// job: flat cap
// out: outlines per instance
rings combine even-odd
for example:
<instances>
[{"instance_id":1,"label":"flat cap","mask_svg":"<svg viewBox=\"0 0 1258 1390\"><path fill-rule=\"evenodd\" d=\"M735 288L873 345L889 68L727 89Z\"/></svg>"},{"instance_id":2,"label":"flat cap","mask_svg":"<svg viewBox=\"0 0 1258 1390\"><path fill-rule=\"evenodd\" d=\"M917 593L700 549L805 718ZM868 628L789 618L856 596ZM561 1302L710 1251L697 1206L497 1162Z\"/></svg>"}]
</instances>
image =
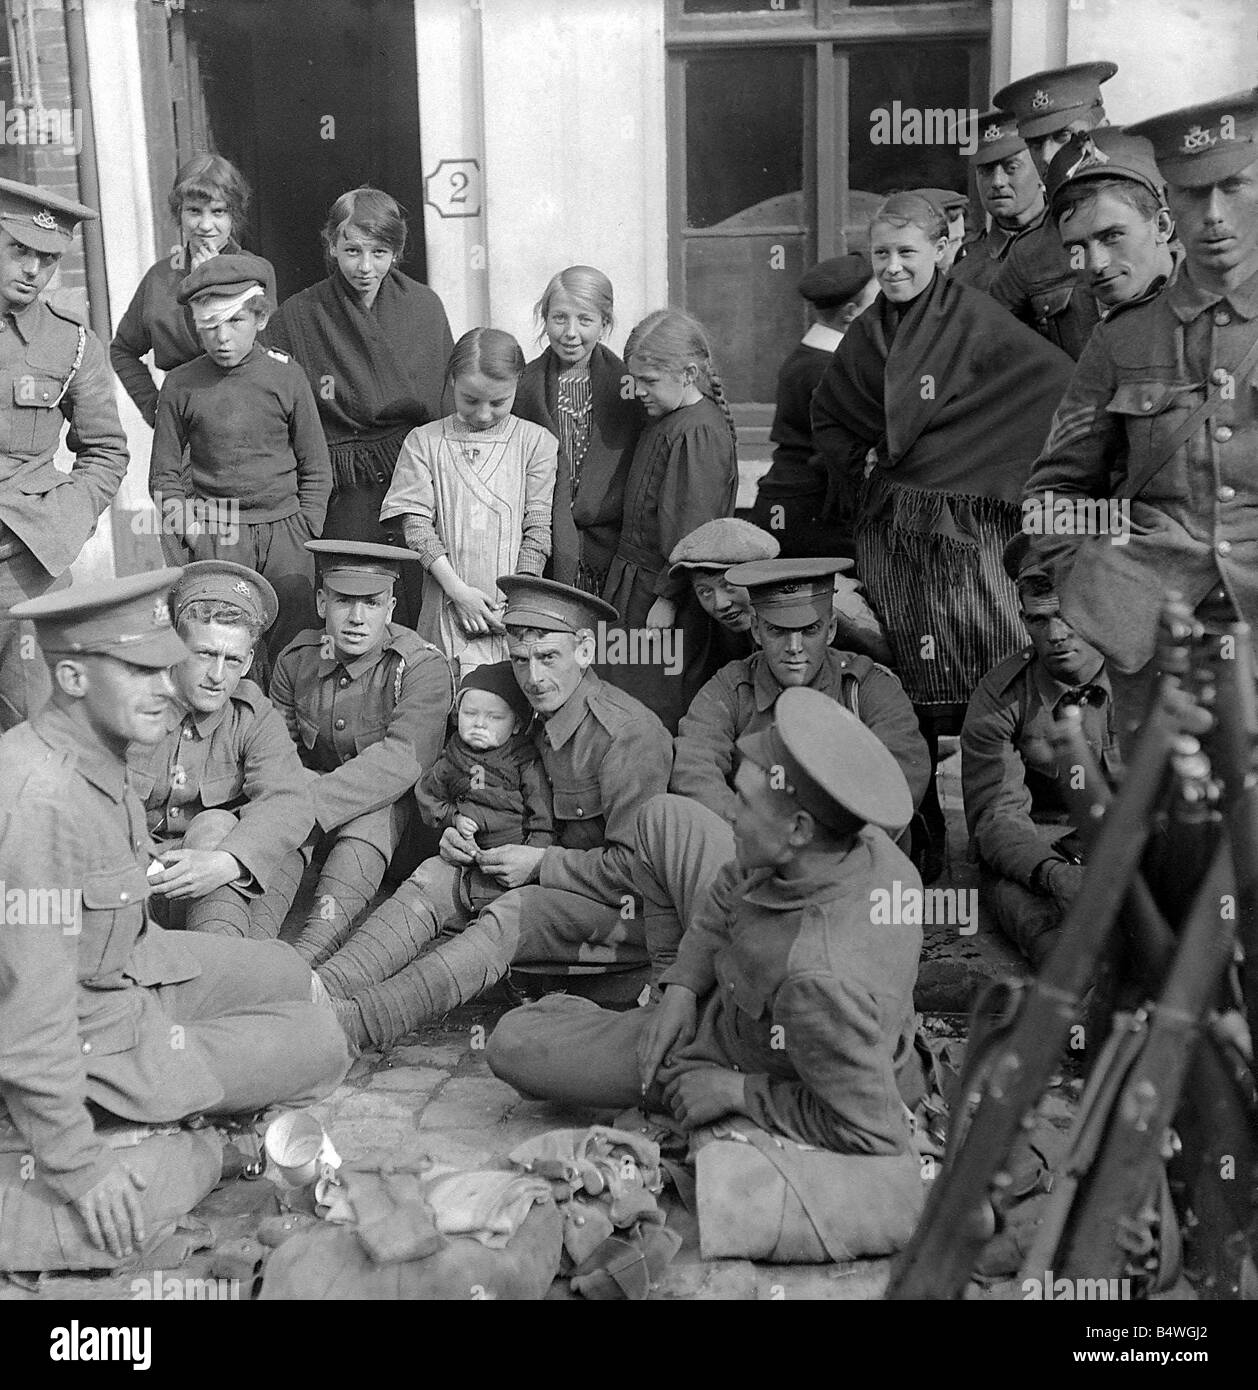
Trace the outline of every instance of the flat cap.
<instances>
[{"instance_id":1,"label":"flat cap","mask_svg":"<svg viewBox=\"0 0 1258 1390\"><path fill-rule=\"evenodd\" d=\"M497 586L507 597L507 605L502 617L503 625L573 633L586 629L596 632L599 622L617 623L620 615L612 605L589 593L554 581L523 575L506 575L498 577Z\"/></svg>"},{"instance_id":2,"label":"flat cap","mask_svg":"<svg viewBox=\"0 0 1258 1390\"><path fill-rule=\"evenodd\" d=\"M516 715L526 723L531 719L533 710L515 677L512 663L508 659L498 662L482 664L468 671L460 681L457 699L470 690L485 691L496 695L505 701Z\"/></svg>"},{"instance_id":3,"label":"flat cap","mask_svg":"<svg viewBox=\"0 0 1258 1390\"><path fill-rule=\"evenodd\" d=\"M1106 61L1079 64L1035 73L1012 82L993 95L993 105L1014 115L1017 119L1019 132L1026 139L1047 136L1063 129L1076 119L1087 115L1103 104L1099 86L1117 73L1117 64Z\"/></svg>"},{"instance_id":4,"label":"flat cap","mask_svg":"<svg viewBox=\"0 0 1258 1390\"><path fill-rule=\"evenodd\" d=\"M797 285L797 292L808 302L839 305L855 298L873 277L872 266L867 256L859 253L826 259L818 263L804 273Z\"/></svg>"},{"instance_id":5,"label":"flat cap","mask_svg":"<svg viewBox=\"0 0 1258 1390\"><path fill-rule=\"evenodd\" d=\"M805 627L821 618L828 619L832 613L836 574L854 569L854 562L844 558L773 559L740 564L726 571L727 583L746 587L754 610L776 626L791 628Z\"/></svg>"},{"instance_id":6,"label":"flat cap","mask_svg":"<svg viewBox=\"0 0 1258 1390\"><path fill-rule=\"evenodd\" d=\"M1258 161L1258 89L1251 89L1137 122L1127 127L1128 133L1147 137L1152 144L1158 168L1168 184L1187 187L1208 186L1228 178Z\"/></svg>"},{"instance_id":7,"label":"flat cap","mask_svg":"<svg viewBox=\"0 0 1258 1390\"><path fill-rule=\"evenodd\" d=\"M1007 574L1015 583L1024 612L1032 614L1059 610L1054 579L1051 570L1042 557L1030 534L1021 531L1007 543L1002 555L1002 563ZM1045 600L1052 600L1046 606Z\"/></svg>"},{"instance_id":8,"label":"flat cap","mask_svg":"<svg viewBox=\"0 0 1258 1390\"><path fill-rule=\"evenodd\" d=\"M239 295L254 286L265 289L269 279L269 264L260 257L243 252L216 255L198 265L187 275L176 293L177 303L184 305L204 295L226 298Z\"/></svg>"},{"instance_id":9,"label":"flat cap","mask_svg":"<svg viewBox=\"0 0 1258 1390\"><path fill-rule=\"evenodd\" d=\"M86 586L77 585L16 604L9 612L13 618L33 621L42 650L51 655L93 654L108 655L138 666L160 669L185 661L190 652L173 628L167 595L182 572L176 568L166 569L102 581Z\"/></svg>"},{"instance_id":10,"label":"flat cap","mask_svg":"<svg viewBox=\"0 0 1258 1390\"><path fill-rule=\"evenodd\" d=\"M1114 179L1131 181L1144 187L1162 202L1165 195L1164 181L1155 162L1152 144L1148 139L1118 127L1102 127L1092 131L1077 133L1052 159L1045 173L1045 188L1054 217L1058 211L1055 200L1061 191L1087 180Z\"/></svg>"},{"instance_id":11,"label":"flat cap","mask_svg":"<svg viewBox=\"0 0 1258 1390\"><path fill-rule=\"evenodd\" d=\"M706 522L682 538L670 553L670 575L691 570L723 571L732 566L757 560L772 559L780 553L780 544L770 533L758 526L735 517L724 517Z\"/></svg>"},{"instance_id":12,"label":"flat cap","mask_svg":"<svg viewBox=\"0 0 1258 1390\"><path fill-rule=\"evenodd\" d=\"M0 178L0 225L24 246L42 253L64 253L72 243L74 230L81 221L97 219L98 213L89 207L34 186L7 179Z\"/></svg>"},{"instance_id":13,"label":"flat cap","mask_svg":"<svg viewBox=\"0 0 1258 1390\"><path fill-rule=\"evenodd\" d=\"M391 588L400 574L400 565L404 563L419 563L420 556L405 548L366 542L327 539L306 541L304 547L315 556L320 569L320 583L340 593L355 595L373 594Z\"/></svg>"},{"instance_id":14,"label":"flat cap","mask_svg":"<svg viewBox=\"0 0 1258 1390\"><path fill-rule=\"evenodd\" d=\"M917 188L912 191L926 198L946 213L968 208L970 201L968 195L950 189L936 188Z\"/></svg>"},{"instance_id":15,"label":"flat cap","mask_svg":"<svg viewBox=\"0 0 1258 1390\"><path fill-rule=\"evenodd\" d=\"M770 773L779 768L799 806L827 826L840 827L851 818L894 831L908 824L913 814L912 796L903 772L888 748L867 726L830 696L806 686L783 689L774 705L772 725L761 731L743 736L736 745L744 758Z\"/></svg>"},{"instance_id":16,"label":"flat cap","mask_svg":"<svg viewBox=\"0 0 1258 1390\"><path fill-rule=\"evenodd\" d=\"M994 108L978 117L977 149L970 159L972 165L981 166L997 162L1027 149L1026 141L1019 132L1017 118L1013 113Z\"/></svg>"},{"instance_id":17,"label":"flat cap","mask_svg":"<svg viewBox=\"0 0 1258 1390\"><path fill-rule=\"evenodd\" d=\"M185 566L170 595L170 608L176 626L184 609L193 603L202 601L232 605L240 609L265 632L273 624L278 612L278 598L272 586L262 575L247 567L234 562L214 559L192 562Z\"/></svg>"}]
</instances>

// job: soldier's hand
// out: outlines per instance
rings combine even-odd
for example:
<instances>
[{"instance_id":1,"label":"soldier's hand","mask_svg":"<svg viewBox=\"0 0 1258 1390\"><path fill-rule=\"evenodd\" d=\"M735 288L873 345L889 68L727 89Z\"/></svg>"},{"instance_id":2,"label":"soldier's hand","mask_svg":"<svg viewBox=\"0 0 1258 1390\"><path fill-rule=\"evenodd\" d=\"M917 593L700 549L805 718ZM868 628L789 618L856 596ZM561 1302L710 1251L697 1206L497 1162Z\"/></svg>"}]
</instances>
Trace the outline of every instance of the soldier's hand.
<instances>
[{"instance_id":1,"label":"soldier's hand","mask_svg":"<svg viewBox=\"0 0 1258 1390\"><path fill-rule=\"evenodd\" d=\"M170 899L198 899L219 888L240 878L243 872L239 861L228 852L198 849L177 849L163 852L162 859L166 866L163 871L150 877L151 888Z\"/></svg>"},{"instance_id":2,"label":"soldier's hand","mask_svg":"<svg viewBox=\"0 0 1258 1390\"><path fill-rule=\"evenodd\" d=\"M680 985L670 985L665 990L662 1002L655 1010L651 1021L640 1037L638 1047L639 1074L644 1095L654 1078L666 1054L675 1047L687 1045L694 1037L697 1019L697 996L692 990Z\"/></svg>"},{"instance_id":3,"label":"soldier's hand","mask_svg":"<svg viewBox=\"0 0 1258 1390\"><path fill-rule=\"evenodd\" d=\"M507 889L514 889L537 880L545 849L519 845L507 845L482 851L478 861L481 869L501 883Z\"/></svg>"},{"instance_id":4,"label":"soldier's hand","mask_svg":"<svg viewBox=\"0 0 1258 1390\"><path fill-rule=\"evenodd\" d=\"M1064 863L1052 864L1045 876L1045 881L1051 895L1063 912L1068 911L1081 886L1084 870L1082 866Z\"/></svg>"},{"instance_id":5,"label":"soldier's hand","mask_svg":"<svg viewBox=\"0 0 1258 1390\"><path fill-rule=\"evenodd\" d=\"M443 832L439 842L439 857L452 865L463 866L475 863L479 851L475 841L462 835L453 827L447 827Z\"/></svg>"},{"instance_id":6,"label":"soldier's hand","mask_svg":"<svg viewBox=\"0 0 1258 1390\"><path fill-rule=\"evenodd\" d=\"M721 1068L704 1067L685 1071L668 1084L664 1094L666 1101L684 1128L693 1130L731 1113L741 1113L744 1105L744 1078L740 1073Z\"/></svg>"},{"instance_id":7,"label":"soldier's hand","mask_svg":"<svg viewBox=\"0 0 1258 1390\"><path fill-rule=\"evenodd\" d=\"M95 1247L107 1251L116 1258L127 1257L146 1240L144 1213L139 1193L148 1185L141 1176L117 1164L93 1187L72 1203L86 1224L89 1238Z\"/></svg>"},{"instance_id":8,"label":"soldier's hand","mask_svg":"<svg viewBox=\"0 0 1258 1390\"><path fill-rule=\"evenodd\" d=\"M473 818L463 815L456 815L453 820L453 827L466 840L474 842L479 827Z\"/></svg>"}]
</instances>

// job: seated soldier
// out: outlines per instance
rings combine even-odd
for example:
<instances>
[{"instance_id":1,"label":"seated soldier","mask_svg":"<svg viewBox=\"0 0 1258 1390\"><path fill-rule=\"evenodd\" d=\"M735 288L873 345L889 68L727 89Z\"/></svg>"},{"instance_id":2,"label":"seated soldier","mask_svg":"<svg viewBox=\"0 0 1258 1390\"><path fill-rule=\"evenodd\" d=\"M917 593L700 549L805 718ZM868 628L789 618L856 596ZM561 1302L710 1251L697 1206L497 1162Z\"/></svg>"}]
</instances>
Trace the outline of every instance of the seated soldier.
<instances>
[{"instance_id":1,"label":"seated soldier","mask_svg":"<svg viewBox=\"0 0 1258 1390\"><path fill-rule=\"evenodd\" d=\"M972 845L980 863L982 887L1001 930L1038 969L1051 950L1060 922L1080 887L1083 872L1077 839L1072 832L1046 741L1061 708L1072 705L1081 708L1083 734L1106 778L1114 785L1121 769L1112 694L1101 653L1084 641L1063 618L1053 582L1026 534L1017 535L1005 549L1004 564L1015 584L1031 645L1000 663L982 679L970 701L961 733L963 799Z\"/></svg>"},{"instance_id":2,"label":"seated soldier","mask_svg":"<svg viewBox=\"0 0 1258 1390\"><path fill-rule=\"evenodd\" d=\"M162 865L150 876L155 912L165 926L267 939L277 937L284 921L271 910L284 893L264 895L276 882L286 885L289 902L305 866L299 850L315 823L309 782L283 721L258 686L248 679L258 640L274 621L279 605L271 584L255 571L229 561L209 560L187 564L171 593L172 620L192 654L171 672L176 698L167 705L164 737L154 744L132 743L127 753L129 782L144 802L148 829Z\"/></svg>"},{"instance_id":3,"label":"seated soldier","mask_svg":"<svg viewBox=\"0 0 1258 1390\"><path fill-rule=\"evenodd\" d=\"M0 1268L30 1268L20 1214L72 1205L76 1215L56 1227L63 1260L82 1265L86 1242L116 1261L143 1247L148 1228L172 1215L160 1203L191 1183L160 1169L141 1175L153 1147L111 1148L98 1128L102 1115L141 1125L168 1125L198 1114L236 1115L276 1104L309 1105L333 1091L349 1066L344 1037L330 1009L311 1003L313 974L284 943L234 940L161 930L148 917L147 844L143 807L127 784L125 755L128 742L154 743L165 736L170 667L190 654L171 626L166 596L179 571L169 569L67 590L19 604L14 616L32 619L53 681L52 700L31 719L0 738L0 874L10 905L0 940L0 1149L33 1157L16 1190L0 1193Z\"/></svg>"},{"instance_id":4,"label":"seated soldier","mask_svg":"<svg viewBox=\"0 0 1258 1390\"><path fill-rule=\"evenodd\" d=\"M316 604L325 629L302 631L277 658L270 691L306 768L317 775L313 784L315 826L308 850L327 849L310 913L294 947L314 968L345 944L358 915L375 894L408 826L414 786L440 755L453 698L453 679L445 655L414 632L391 622L401 564L419 562L410 550L367 542L320 539L305 544L323 564ZM281 920L292 898L270 909Z\"/></svg>"},{"instance_id":5,"label":"seated soldier","mask_svg":"<svg viewBox=\"0 0 1258 1390\"><path fill-rule=\"evenodd\" d=\"M615 607L583 591L547 580L517 575L498 579L508 604L503 617L516 679L537 716L533 733L551 787L557 842L547 847L508 843L485 851L453 825L443 831L439 854L449 865L477 867L507 890L472 919L462 907L447 922L458 930L378 984L357 990L337 1012L353 1045L383 1046L470 999L505 975L513 962L543 964L560 974L571 966L621 968L654 962L661 968L674 956L689 903L702 893L733 850L728 828L698 804L665 795L672 742L658 718L640 702L605 682L592 670L598 623L619 621Z\"/></svg>"},{"instance_id":6,"label":"seated soldier","mask_svg":"<svg viewBox=\"0 0 1258 1390\"><path fill-rule=\"evenodd\" d=\"M920 1096L912 999L923 935L917 924L873 925L871 907L881 894L920 888L919 875L887 834L908 821L912 802L902 772L884 745L850 713L818 691L788 688L776 703L771 724L741 739L734 832L735 853L689 915L675 961L661 976L663 1000L629 1012L613 1012L572 996L554 995L506 1014L489 1039L486 1057L493 1072L526 1095L576 1105L669 1112L689 1131L729 1116L744 1116L760 1129L840 1154L901 1157L921 1190L905 1103Z\"/></svg>"},{"instance_id":7,"label":"seated soldier","mask_svg":"<svg viewBox=\"0 0 1258 1390\"><path fill-rule=\"evenodd\" d=\"M867 657L830 648L838 620L832 605L836 572L851 568L851 560L831 559L765 560L737 566L726 572L726 583L746 586L750 596L752 630L762 650L725 666L697 694L679 725L670 791L693 798L732 823L737 803L734 787L739 739L769 726L775 701L786 687L808 687L830 696L860 718L889 748L905 774L915 808L924 793L929 773L928 753L912 706L893 673Z\"/></svg>"}]
</instances>

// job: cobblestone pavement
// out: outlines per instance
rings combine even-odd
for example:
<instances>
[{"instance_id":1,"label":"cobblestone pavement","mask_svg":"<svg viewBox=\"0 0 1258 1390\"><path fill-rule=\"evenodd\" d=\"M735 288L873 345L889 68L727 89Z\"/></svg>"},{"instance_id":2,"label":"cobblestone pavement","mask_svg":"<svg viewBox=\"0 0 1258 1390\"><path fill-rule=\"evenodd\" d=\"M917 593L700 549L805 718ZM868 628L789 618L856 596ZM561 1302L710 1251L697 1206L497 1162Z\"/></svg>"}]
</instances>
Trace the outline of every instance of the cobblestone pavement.
<instances>
[{"instance_id":1,"label":"cobblestone pavement","mask_svg":"<svg viewBox=\"0 0 1258 1390\"><path fill-rule=\"evenodd\" d=\"M501 987L485 999L462 1008L383 1053L368 1052L355 1063L344 1083L314 1110L347 1163L377 1155L400 1164L424 1156L472 1168L501 1158L520 1142L548 1130L581 1124L589 1116L526 1099L491 1075L484 1059L484 1040L511 1000ZM828 1266L768 1266L737 1260L701 1261L693 1219L676 1203L668 1218L685 1236L683 1248L652 1296L659 1299L868 1299L880 1296L890 1263L878 1260ZM919 1007L958 1029L975 989L994 974L1018 968L1016 956L981 922L976 933L962 935L955 925L928 928L919 992ZM234 1183L197 1210L210 1222L219 1241L248 1233L271 1208L268 1183ZM44 1280L37 1289L0 1284L0 1298L128 1298L134 1274L92 1279L61 1276ZM948 867L942 885L971 888L976 878L964 858L965 834L960 812L958 755L952 755L941 768L941 792L949 822ZM1068 1123L1073 1088L1064 1085L1047 1098L1048 1112L1060 1128ZM194 1278L211 1267L206 1255L195 1255L180 1268ZM550 1296L569 1297L560 1282Z\"/></svg>"}]
</instances>

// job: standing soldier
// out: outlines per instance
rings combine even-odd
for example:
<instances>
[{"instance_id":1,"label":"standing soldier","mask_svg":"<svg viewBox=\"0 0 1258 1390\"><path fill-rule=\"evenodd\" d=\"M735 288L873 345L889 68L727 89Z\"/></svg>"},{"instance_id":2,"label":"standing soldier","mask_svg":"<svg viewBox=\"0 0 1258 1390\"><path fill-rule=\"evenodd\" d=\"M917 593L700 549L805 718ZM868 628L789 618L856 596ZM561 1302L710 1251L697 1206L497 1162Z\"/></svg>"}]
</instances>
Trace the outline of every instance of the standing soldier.
<instances>
[{"instance_id":1,"label":"standing soldier","mask_svg":"<svg viewBox=\"0 0 1258 1390\"><path fill-rule=\"evenodd\" d=\"M306 768L318 774L314 783L315 841L328 849L309 917L294 946L314 968L345 944L356 919L374 895L409 823L415 785L441 753L455 688L448 662L436 647L391 621L402 564L419 562L415 552L374 542L308 541L305 546L323 563L316 605L325 627L301 632L277 658L270 691ZM266 909L282 919L287 904L277 901Z\"/></svg>"},{"instance_id":2,"label":"standing soldier","mask_svg":"<svg viewBox=\"0 0 1258 1390\"><path fill-rule=\"evenodd\" d=\"M989 291L999 303L1077 360L1100 316L1094 296L1079 282L1054 228L1044 222L1016 241ZM1099 86L1117 72L1115 63L1095 62L1042 72L1015 81L994 95L993 104L1015 115L1019 129L1042 177L1055 154L1074 133L1094 129L1107 123Z\"/></svg>"},{"instance_id":3,"label":"standing soldier","mask_svg":"<svg viewBox=\"0 0 1258 1390\"><path fill-rule=\"evenodd\" d=\"M16 621L8 614L13 605L44 593L73 563L124 478L129 458L104 349L97 337L66 312L39 299L70 244L78 222L98 216L92 209L27 185L0 178L0 732L12 727L41 705L51 690L48 672L29 638L26 651ZM69 446L76 458L68 477L53 465L63 420L70 422Z\"/></svg>"},{"instance_id":4,"label":"standing soldier","mask_svg":"<svg viewBox=\"0 0 1258 1390\"><path fill-rule=\"evenodd\" d=\"M230 561L210 560L187 564L170 597L172 618L191 654L172 673L176 699L167 710L165 736L155 744L133 743L128 751L131 784L145 803L147 821L164 868L150 880L154 893L185 908L187 929L272 939L278 935L284 919L269 910L277 897L290 903L305 865L299 849L315 823L310 783L284 722L258 686L247 679L259 638L274 624L279 605L275 590L259 573ZM287 890L265 895L278 879Z\"/></svg>"},{"instance_id":5,"label":"standing soldier","mask_svg":"<svg viewBox=\"0 0 1258 1390\"><path fill-rule=\"evenodd\" d=\"M993 108L978 120L979 147L971 159L982 207L991 224L963 245L961 255L952 266L951 277L988 292L1016 240L1043 224L1047 207L1039 174L1026 143L1018 132L1016 116Z\"/></svg>"},{"instance_id":6,"label":"standing soldier","mask_svg":"<svg viewBox=\"0 0 1258 1390\"><path fill-rule=\"evenodd\" d=\"M1026 500L1048 511L1048 500L1116 499L1129 515L1122 534L1056 535L1037 544L1056 569L1064 619L1105 655L1118 709L1120 740L1141 720L1154 681L1157 622L1166 590L1173 589L1211 620L1237 614L1252 625L1258 622L1258 490L1252 462L1258 443L1258 413L1251 384L1258 366L1258 93L1248 91L1146 120L1130 130L1151 139L1186 260L1176 279L1154 298L1111 317L1093 336L1057 411L1049 437L1026 485Z\"/></svg>"}]
</instances>

